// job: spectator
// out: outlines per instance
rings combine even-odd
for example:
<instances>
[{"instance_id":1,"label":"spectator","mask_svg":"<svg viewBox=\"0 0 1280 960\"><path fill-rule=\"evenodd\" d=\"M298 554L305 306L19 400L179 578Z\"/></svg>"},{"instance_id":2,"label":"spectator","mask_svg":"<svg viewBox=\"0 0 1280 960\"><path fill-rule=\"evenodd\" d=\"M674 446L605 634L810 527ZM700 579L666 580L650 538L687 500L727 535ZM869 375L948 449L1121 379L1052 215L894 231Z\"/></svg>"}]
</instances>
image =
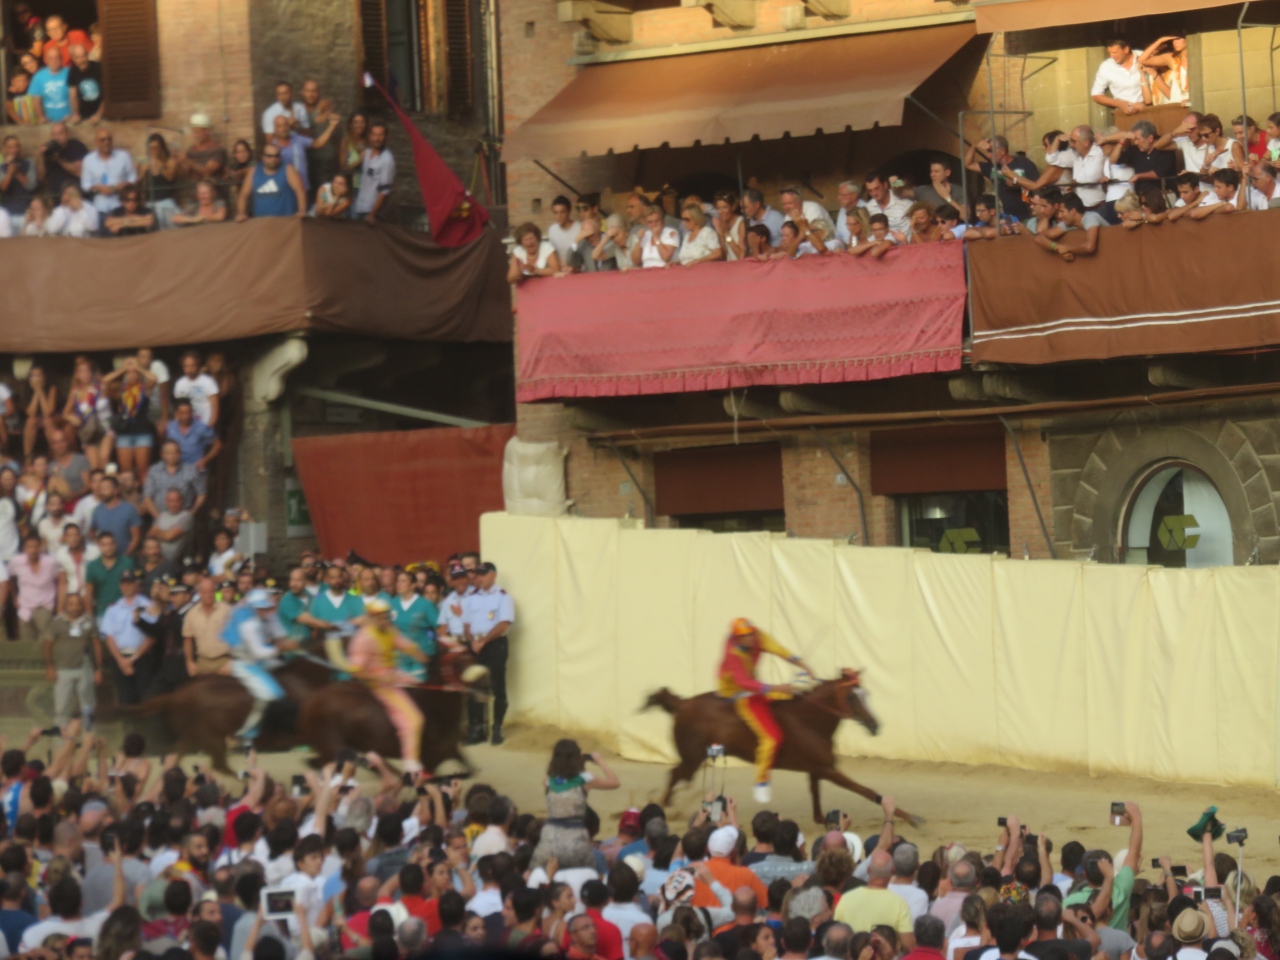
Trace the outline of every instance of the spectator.
<instances>
[{"instance_id":1,"label":"spectator","mask_svg":"<svg viewBox=\"0 0 1280 960\"><path fill-rule=\"evenodd\" d=\"M566 263L570 270L576 273L584 273L617 270L616 256L618 248L608 235L601 232L599 222L594 215L587 213L579 223L579 234L578 239L569 253Z\"/></svg>"},{"instance_id":2,"label":"spectator","mask_svg":"<svg viewBox=\"0 0 1280 960\"><path fill-rule=\"evenodd\" d=\"M685 266L725 259L725 253L715 228L711 226L700 204L695 202L684 205L681 218L686 230L686 237L678 252L678 261Z\"/></svg>"},{"instance_id":3,"label":"spectator","mask_svg":"<svg viewBox=\"0 0 1280 960\"><path fill-rule=\"evenodd\" d=\"M675 229L665 225L665 219L662 209L657 206L651 206L646 214L645 220L646 226L637 245L632 252L633 265L648 268L659 268L668 266L675 255L680 245L679 235Z\"/></svg>"},{"instance_id":4,"label":"spectator","mask_svg":"<svg viewBox=\"0 0 1280 960\"><path fill-rule=\"evenodd\" d=\"M35 531L41 538L44 552L53 558L63 541L64 529L73 521L65 511L65 502L62 495L51 490L47 496L45 512L36 525Z\"/></svg>"},{"instance_id":5,"label":"spectator","mask_svg":"<svg viewBox=\"0 0 1280 960\"><path fill-rule=\"evenodd\" d=\"M21 144L17 137L10 135L3 139L3 163L0 167L0 206L12 217L23 218L37 185L37 173L35 161L23 156Z\"/></svg>"},{"instance_id":6,"label":"spectator","mask_svg":"<svg viewBox=\"0 0 1280 960\"><path fill-rule=\"evenodd\" d=\"M114 208L105 218L104 225L107 232L115 236L129 236L149 233L157 229L157 217L155 212L142 203L140 187L131 183L122 187L118 194L120 205Z\"/></svg>"},{"instance_id":7,"label":"spectator","mask_svg":"<svg viewBox=\"0 0 1280 960\"><path fill-rule=\"evenodd\" d=\"M966 154L965 167L987 178L995 184L995 192L1001 212L1025 221L1030 215L1028 204L1024 201L1021 188L1016 183L1017 179L1034 180L1039 178L1040 172L1033 162L1021 155L1010 156L1008 141L1001 135L972 144ZM978 159L983 155L988 159Z\"/></svg>"},{"instance_id":8,"label":"spectator","mask_svg":"<svg viewBox=\"0 0 1280 960\"><path fill-rule=\"evenodd\" d=\"M838 208L834 215L836 238L843 244L846 249L853 245L850 240L846 224L848 214L855 210L861 210L865 213L866 204L862 197L862 187L854 181L844 181L837 186L837 196Z\"/></svg>"},{"instance_id":9,"label":"spectator","mask_svg":"<svg viewBox=\"0 0 1280 960\"><path fill-rule=\"evenodd\" d=\"M290 123L289 117L279 115L274 119L275 131L267 140L267 144L274 144L279 148L283 162L297 171L302 182L304 191L309 192L311 188L310 173L308 163L308 150L321 148L328 142L337 126L339 117L333 115L326 130L314 138L296 130Z\"/></svg>"},{"instance_id":10,"label":"spectator","mask_svg":"<svg viewBox=\"0 0 1280 960\"><path fill-rule=\"evenodd\" d=\"M71 105L69 87L69 68L65 65L67 61L60 50L53 46L46 46L42 54L43 68L36 72L30 83L29 90L30 94L39 98L42 114L49 123L66 120L71 114Z\"/></svg>"},{"instance_id":11,"label":"spectator","mask_svg":"<svg viewBox=\"0 0 1280 960\"><path fill-rule=\"evenodd\" d=\"M38 534L31 532L22 539L22 552L8 562L8 579L0 583L0 606L11 592L15 590L18 621L18 640L52 643L51 628L56 606L58 569L53 559L44 552L44 542Z\"/></svg>"},{"instance_id":12,"label":"spectator","mask_svg":"<svg viewBox=\"0 0 1280 960\"><path fill-rule=\"evenodd\" d=\"M551 205L552 223L547 229L546 239L552 244L561 262L566 263L570 252L572 251L578 239L581 225L571 219L571 203L567 197L560 195L553 200Z\"/></svg>"},{"instance_id":13,"label":"spectator","mask_svg":"<svg viewBox=\"0 0 1280 960\"><path fill-rule=\"evenodd\" d=\"M1268 151L1267 138L1263 136L1254 119L1248 116L1237 116L1232 122L1232 139L1243 146L1247 156L1259 159L1266 159Z\"/></svg>"},{"instance_id":14,"label":"spectator","mask_svg":"<svg viewBox=\"0 0 1280 960\"><path fill-rule=\"evenodd\" d=\"M38 177L51 197L60 197L66 184L81 184L83 161L89 151L83 142L71 137L68 126L64 121L51 125L50 138L39 154L37 168Z\"/></svg>"},{"instance_id":15,"label":"spectator","mask_svg":"<svg viewBox=\"0 0 1280 960\"><path fill-rule=\"evenodd\" d=\"M1216 115L1209 114L1201 117L1198 126L1200 141L1206 148L1203 165L1200 171L1203 179L1208 179L1208 174L1215 170L1231 168L1238 171L1246 167L1245 152L1240 142L1224 137L1222 123Z\"/></svg>"},{"instance_id":16,"label":"spectator","mask_svg":"<svg viewBox=\"0 0 1280 960\"><path fill-rule=\"evenodd\" d=\"M158 225L163 228L170 226L172 217L177 211L176 199L182 168L179 158L171 152L162 134L154 133L148 136L146 143L147 159L138 170L139 182L145 199L156 213Z\"/></svg>"},{"instance_id":17,"label":"spectator","mask_svg":"<svg viewBox=\"0 0 1280 960\"><path fill-rule=\"evenodd\" d=\"M36 194L31 200L24 215L20 231L20 236L31 237L45 236L48 232L48 222L49 214L47 202L43 196Z\"/></svg>"},{"instance_id":18,"label":"spectator","mask_svg":"<svg viewBox=\"0 0 1280 960\"><path fill-rule=\"evenodd\" d=\"M110 428L111 408L106 392L93 364L86 356L76 357L74 373L63 414L63 419L76 430L76 434L93 467L104 466L109 459L112 443Z\"/></svg>"},{"instance_id":19,"label":"spectator","mask_svg":"<svg viewBox=\"0 0 1280 960\"><path fill-rule=\"evenodd\" d=\"M930 184L915 188L915 200L932 203L936 208L948 203L958 209L967 209L963 186L952 182L953 173L947 160L939 158L931 161L929 169L930 177Z\"/></svg>"},{"instance_id":20,"label":"spectator","mask_svg":"<svg viewBox=\"0 0 1280 960\"><path fill-rule=\"evenodd\" d=\"M943 232L936 222L935 211L931 203L924 202L916 202L909 207L908 214L909 229L907 233L905 243L910 244L918 244L939 242L945 238Z\"/></svg>"},{"instance_id":21,"label":"spectator","mask_svg":"<svg viewBox=\"0 0 1280 960\"><path fill-rule=\"evenodd\" d=\"M120 597L105 610L101 620L101 631L114 678L118 702L124 706L140 703L153 680L154 667L153 658L146 655L155 641L143 633L137 625L138 619L155 620L149 612L150 601L139 594L140 577L133 568L122 570L119 581Z\"/></svg>"},{"instance_id":22,"label":"spectator","mask_svg":"<svg viewBox=\"0 0 1280 960\"><path fill-rule=\"evenodd\" d=\"M132 555L139 546L141 534L141 519L135 507L120 497L120 485L116 476L106 474L101 481L105 500L94 512L90 528L91 534L101 542L102 535L108 534L114 538L119 554Z\"/></svg>"},{"instance_id":23,"label":"spectator","mask_svg":"<svg viewBox=\"0 0 1280 960\"><path fill-rule=\"evenodd\" d=\"M230 661L230 650L222 637L231 609L228 605L217 601L217 582L208 576L200 578L197 588L198 603L189 610L184 619L182 631L189 675L217 673Z\"/></svg>"},{"instance_id":24,"label":"spectator","mask_svg":"<svg viewBox=\"0 0 1280 960\"><path fill-rule=\"evenodd\" d=\"M1247 210L1267 210L1269 203L1266 198L1256 190L1246 185L1242 188L1241 174L1235 169L1217 169L1212 174L1212 191L1205 195L1196 209L1190 212L1189 217L1194 220L1201 220L1212 215Z\"/></svg>"},{"instance_id":25,"label":"spectator","mask_svg":"<svg viewBox=\"0 0 1280 960\"><path fill-rule=\"evenodd\" d=\"M86 156L82 162L81 187L86 194L93 196L93 205L100 214L109 214L118 204L117 195L123 185L137 182L137 175L132 157L126 150L113 148L113 137L109 129L100 125L95 132L96 151Z\"/></svg>"},{"instance_id":26,"label":"spectator","mask_svg":"<svg viewBox=\"0 0 1280 960\"><path fill-rule=\"evenodd\" d=\"M1206 197L1211 195L1211 191L1205 190L1199 173L1191 172L1186 172L1176 177L1175 188L1178 197L1173 209L1169 211L1167 219L1172 222L1188 214L1202 203Z\"/></svg>"},{"instance_id":27,"label":"spectator","mask_svg":"<svg viewBox=\"0 0 1280 960\"><path fill-rule=\"evenodd\" d=\"M1129 131L1100 139L1100 143L1111 142L1110 158L1113 164L1118 163L1133 169L1134 173L1129 182L1135 185L1144 181L1154 181L1155 185L1163 187L1173 180L1176 174L1175 158L1167 151L1156 149L1158 133L1154 124L1144 120L1136 122Z\"/></svg>"},{"instance_id":28,"label":"spectator","mask_svg":"<svg viewBox=\"0 0 1280 960\"><path fill-rule=\"evenodd\" d=\"M191 137L191 145L183 152L177 153L185 176L190 179L216 181L224 176L228 159L227 151L211 136L212 122L206 113L195 113L190 117L189 126Z\"/></svg>"},{"instance_id":29,"label":"spectator","mask_svg":"<svg viewBox=\"0 0 1280 960\"><path fill-rule=\"evenodd\" d=\"M1252 186L1252 190L1266 200L1268 209L1280 205L1280 184L1276 177L1276 167L1270 162L1259 161L1255 158L1251 158L1247 173L1248 180Z\"/></svg>"},{"instance_id":30,"label":"spectator","mask_svg":"<svg viewBox=\"0 0 1280 960\"><path fill-rule=\"evenodd\" d=\"M63 529L63 543L56 552L55 556L59 569L59 597L64 599L72 595L81 593L84 589L88 565L101 556L101 552L95 544L86 542L81 527L73 521Z\"/></svg>"},{"instance_id":31,"label":"spectator","mask_svg":"<svg viewBox=\"0 0 1280 960\"><path fill-rule=\"evenodd\" d=\"M387 147L388 127L380 121L369 126L368 144L362 155L360 172L352 214L355 219L364 219L371 225L381 219L386 219L389 211L388 201L396 178L396 163L393 155Z\"/></svg>"},{"instance_id":32,"label":"spectator","mask_svg":"<svg viewBox=\"0 0 1280 960\"><path fill-rule=\"evenodd\" d=\"M77 501L72 514L74 520L87 535L94 511L104 501L102 482L105 471L101 468L93 468L90 474L89 486L87 492Z\"/></svg>"},{"instance_id":33,"label":"spectator","mask_svg":"<svg viewBox=\"0 0 1280 960\"><path fill-rule=\"evenodd\" d=\"M50 468L53 489L62 489L69 500L78 500L89 486L92 467L85 455L72 450L64 432L45 425L51 451ZM56 389L50 386L41 417L52 418L56 409ZM33 388L37 385L33 379Z\"/></svg>"},{"instance_id":34,"label":"spectator","mask_svg":"<svg viewBox=\"0 0 1280 960\"><path fill-rule=\"evenodd\" d=\"M888 217L883 214L875 214L867 218L871 233L866 242L858 244L849 251L852 255L858 256L869 255L875 259L881 258L891 249L906 242L905 237L891 230Z\"/></svg>"},{"instance_id":35,"label":"spectator","mask_svg":"<svg viewBox=\"0 0 1280 960\"><path fill-rule=\"evenodd\" d=\"M158 515L150 533L159 541L162 555L168 562L176 564L183 557L190 553L192 546L193 516L191 511L184 506L181 492L175 488L170 488L164 492L164 507Z\"/></svg>"},{"instance_id":36,"label":"spectator","mask_svg":"<svg viewBox=\"0 0 1280 960\"><path fill-rule=\"evenodd\" d=\"M199 459L184 463L181 444L173 438L166 438L161 447L161 460L148 469L143 491L143 512L155 518L160 517L160 507L167 505L167 491L177 490L180 496L179 505L182 511L197 512L204 503L206 491L206 478ZM189 414L190 403L185 404ZM217 443L216 436L210 443ZM189 424L193 430L197 424Z\"/></svg>"},{"instance_id":37,"label":"spectator","mask_svg":"<svg viewBox=\"0 0 1280 960\"><path fill-rule=\"evenodd\" d=\"M104 102L101 64L88 58L88 43L73 42L69 46L69 63L68 85L71 102L70 123L87 122L95 125L101 121Z\"/></svg>"},{"instance_id":38,"label":"spectator","mask_svg":"<svg viewBox=\"0 0 1280 960\"><path fill-rule=\"evenodd\" d=\"M236 141L233 145L227 165L227 175L233 188L233 194L238 197L243 188L244 182L254 168L253 151L248 141L242 139Z\"/></svg>"},{"instance_id":39,"label":"spectator","mask_svg":"<svg viewBox=\"0 0 1280 960\"><path fill-rule=\"evenodd\" d=\"M368 144L368 118L363 112L357 111L350 116L347 127L339 146L339 170L349 176L353 192L359 188L359 176L365 150Z\"/></svg>"},{"instance_id":40,"label":"spectator","mask_svg":"<svg viewBox=\"0 0 1280 960\"><path fill-rule=\"evenodd\" d=\"M216 184L211 179L202 179L197 185L194 205L183 212L174 213L171 223L176 226L187 226L223 222L227 219L226 203L218 197Z\"/></svg>"},{"instance_id":41,"label":"spectator","mask_svg":"<svg viewBox=\"0 0 1280 960\"><path fill-rule=\"evenodd\" d=\"M1118 36L1106 44L1107 59L1102 62L1097 71L1091 92L1092 100L1098 104L1112 108L1126 115L1135 115L1154 101L1148 78L1127 40Z\"/></svg>"},{"instance_id":42,"label":"spectator","mask_svg":"<svg viewBox=\"0 0 1280 960\"><path fill-rule=\"evenodd\" d=\"M215 578L227 579L239 571L245 559L235 548L233 535L225 528L220 528L213 534L213 552L209 558L208 565L208 573Z\"/></svg>"},{"instance_id":43,"label":"spectator","mask_svg":"<svg viewBox=\"0 0 1280 960\"><path fill-rule=\"evenodd\" d=\"M0 469L0 562L6 563L20 552L21 543L18 522L18 509L14 496L17 477L12 467L5 466Z\"/></svg>"},{"instance_id":44,"label":"spectator","mask_svg":"<svg viewBox=\"0 0 1280 960\"><path fill-rule=\"evenodd\" d=\"M201 371L201 357L196 351L188 350L182 355L181 362L182 375L176 382L173 388L173 396L176 401L184 398L189 400L193 410L194 417L211 428L217 424L219 413L220 389L216 380L206 372Z\"/></svg>"},{"instance_id":45,"label":"spectator","mask_svg":"<svg viewBox=\"0 0 1280 960\"><path fill-rule=\"evenodd\" d=\"M85 203L80 188L74 184L67 184L61 195L61 203L49 216L44 225L45 234L56 236L90 237L98 231L100 222L98 211L92 206ZM8 219L7 214L0 221L0 236L8 236ZM24 231L28 223L24 220Z\"/></svg>"},{"instance_id":46,"label":"spectator","mask_svg":"<svg viewBox=\"0 0 1280 960\"><path fill-rule=\"evenodd\" d=\"M906 902L913 922L929 912L929 899L927 894L916 885L916 876L920 866L919 850L915 845L907 842L901 842L892 850L893 873L888 889ZM919 944L919 938L917 933L917 945L941 947L941 944ZM944 925L939 931L945 930Z\"/></svg>"},{"instance_id":47,"label":"spectator","mask_svg":"<svg viewBox=\"0 0 1280 960\"><path fill-rule=\"evenodd\" d=\"M288 81L280 80L275 87L275 101L263 111L261 122L261 129L263 134L269 137L277 131L275 121L277 117L284 117L289 124L291 130L296 129L304 131L310 129L310 118L304 103L294 101L292 86Z\"/></svg>"},{"instance_id":48,"label":"spectator","mask_svg":"<svg viewBox=\"0 0 1280 960\"><path fill-rule=\"evenodd\" d=\"M943 233L941 240L962 239L969 228L962 220L959 210L950 204L943 204L935 210L935 222Z\"/></svg>"},{"instance_id":49,"label":"spectator","mask_svg":"<svg viewBox=\"0 0 1280 960\"><path fill-rule=\"evenodd\" d=\"M283 164L281 149L273 142L269 142L263 147L261 162L254 166L239 191L236 220L240 222L249 219L249 199L253 198L253 217L305 216L307 208L306 190L298 172L294 167Z\"/></svg>"},{"instance_id":50,"label":"spectator","mask_svg":"<svg viewBox=\"0 0 1280 960\"><path fill-rule=\"evenodd\" d=\"M888 219L889 227L892 232L904 235L909 231L908 216L911 205L911 201L895 195L888 177L878 174L874 174L867 179L866 186L868 196L866 207L870 214L882 214Z\"/></svg>"},{"instance_id":51,"label":"spectator","mask_svg":"<svg viewBox=\"0 0 1280 960\"><path fill-rule=\"evenodd\" d=\"M760 260L772 259L778 248L771 245L769 228L762 223L749 226L745 232L749 254L747 259Z\"/></svg>"},{"instance_id":52,"label":"spectator","mask_svg":"<svg viewBox=\"0 0 1280 960\"><path fill-rule=\"evenodd\" d=\"M835 238L835 230L822 206L815 201L802 201L799 188L786 186L780 193L784 214L796 225L801 244L809 243L815 253L824 251Z\"/></svg>"},{"instance_id":53,"label":"spectator","mask_svg":"<svg viewBox=\"0 0 1280 960\"><path fill-rule=\"evenodd\" d=\"M95 686L102 683L101 649L93 619L86 615L82 597L77 593L68 593L62 607L62 612L52 618L43 649L47 679L54 683L54 723L65 730L69 722L71 698L74 694L79 705L84 727L88 729L96 705Z\"/></svg>"},{"instance_id":54,"label":"spectator","mask_svg":"<svg viewBox=\"0 0 1280 960\"><path fill-rule=\"evenodd\" d=\"M59 52L65 65L72 63L71 48L75 45L82 45L87 51L92 45L89 37L83 30L75 29L69 30L65 20L59 15L55 14L48 17L45 22L46 40L42 48L42 52L51 48L56 48Z\"/></svg>"},{"instance_id":55,"label":"spectator","mask_svg":"<svg viewBox=\"0 0 1280 960\"><path fill-rule=\"evenodd\" d=\"M1065 171L1069 169L1075 195L1079 196L1087 211L1099 212L1106 218L1105 208L1104 167L1106 157L1101 147L1095 141L1095 134L1091 127L1081 125L1072 130L1069 138L1070 150L1062 150L1053 164L1036 180L1014 174L1010 177L1011 181L1029 192L1034 192L1058 183L1064 179Z\"/></svg>"},{"instance_id":56,"label":"spectator","mask_svg":"<svg viewBox=\"0 0 1280 960\"><path fill-rule=\"evenodd\" d=\"M7 238L13 236L13 224L7 211L0 207L0 238Z\"/></svg>"},{"instance_id":57,"label":"spectator","mask_svg":"<svg viewBox=\"0 0 1280 960\"><path fill-rule=\"evenodd\" d=\"M514 236L516 242L513 248L507 277L508 283L518 283L527 277L542 276L553 276L562 272L558 256L551 242L542 239L541 230L532 223L525 223L516 229Z\"/></svg>"},{"instance_id":58,"label":"spectator","mask_svg":"<svg viewBox=\"0 0 1280 960\"><path fill-rule=\"evenodd\" d=\"M339 220L350 219L350 211L353 198L348 174L339 171L330 182L322 185L319 189L313 215L318 218Z\"/></svg>"},{"instance_id":59,"label":"spectator","mask_svg":"<svg viewBox=\"0 0 1280 960\"><path fill-rule=\"evenodd\" d=\"M43 112L40 99L30 92L31 75L23 70L16 70L9 76L6 110L10 122L19 125L35 125L47 122Z\"/></svg>"},{"instance_id":60,"label":"spectator","mask_svg":"<svg viewBox=\"0 0 1280 960\"><path fill-rule=\"evenodd\" d=\"M746 221L739 211L739 199L733 191L724 190L716 193L715 202L716 214L711 223L715 230L726 260L733 261L744 259L748 254L746 239Z\"/></svg>"},{"instance_id":61,"label":"spectator","mask_svg":"<svg viewBox=\"0 0 1280 960\"><path fill-rule=\"evenodd\" d=\"M781 227L786 218L782 213L765 204L762 193L753 187L743 191L742 202L742 210L747 219L747 226L764 225L769 231L769 245L775 249L781 245Z\"/></svg>"},{"instance_id":62,"label":"spectator","mask_svg":"<svg viewBox=\"0 0 1280 960\"><path fill-rule=\"evenodd\" d=\"M1189 57L1186 37L1179 34L1163 36L1148 46L1139 57L1139 62L1142 67L1155 74L1152 83L1153 103L1157 105L1168 104L1186 104L1190 96L1189 73Z\"/></svg>"},{"instance_id":63,"label":"spectator","mask_svg":"<svg viewBox=\"0 0 1280 960\"><path fill-rule=\"evenodd\" d=\"M163 554L159 538L149 534L142 542L142 549L137 568L140 579L141 596L148 598L153 597L153 586L159 581L176 579L176 568Z\"/></svg>"}]
</instances>

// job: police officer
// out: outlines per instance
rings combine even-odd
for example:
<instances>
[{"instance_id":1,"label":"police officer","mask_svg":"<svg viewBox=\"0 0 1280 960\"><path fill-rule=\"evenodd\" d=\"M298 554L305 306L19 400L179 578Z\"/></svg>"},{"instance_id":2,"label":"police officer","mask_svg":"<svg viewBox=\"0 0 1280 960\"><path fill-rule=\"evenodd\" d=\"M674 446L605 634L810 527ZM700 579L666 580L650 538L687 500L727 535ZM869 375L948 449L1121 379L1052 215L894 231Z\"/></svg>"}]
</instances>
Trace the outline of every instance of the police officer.
<instances>
[{"instance_id":1,"label":"police officer","mask_svg":"<svg viewBox=\"0 0 1280 960\"><path fill-rule=\"evenodd\" d=\"M459 560L451 561L446 570L447 577L451 590L444 600L440 610L439 626L442 640L446 643L461 644L465 642L465 627L468 617L468 602L474 591L467 570Z\"/></svg>"},{"instance_id":2,"label":"police officer","mask_svg":"<svg viewBox=\"0 0 1280 960\"><path fill-rule=\"evenodd\" d=\"M509 650L507 634L514 620L514 605L511 596L496 585L497 566L490 562L482 562L476 569L475 590L466 600L466 635L471 650L489 671L493 704L492 745L503 743L502 726L508 705L505 673ZM483 742L484 704L472 702L470 706L471 723L470 742Z\"/></svg>"}]
</instances>

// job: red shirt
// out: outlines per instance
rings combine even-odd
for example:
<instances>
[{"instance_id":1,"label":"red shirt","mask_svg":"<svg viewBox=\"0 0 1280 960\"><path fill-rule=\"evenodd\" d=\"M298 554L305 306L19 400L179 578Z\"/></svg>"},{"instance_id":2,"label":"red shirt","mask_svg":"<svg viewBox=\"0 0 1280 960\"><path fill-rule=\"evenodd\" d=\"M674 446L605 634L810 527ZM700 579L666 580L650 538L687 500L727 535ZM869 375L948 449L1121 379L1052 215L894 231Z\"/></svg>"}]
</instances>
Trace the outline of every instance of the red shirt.
<instances>
[{"instance_id":1,"label":"red shirt","mask_svg":"<svg viewBox=\"0 0 1280 960\"><path fill-rule=\"evenodd\" d=\"M243 813L252 812L251 808L246 804L240 804L228 809L225 819L225 827L222 842L222 846L233 849L239 846L234 833L234 825L237 818ZM211 853L211 859L217 859L217 851Z\"/></svg>"},{"instance_id":2,"label":"red shirt","mask_svg":"<svg viewBox=\"0 0 1280 960\"><path fill-rule=\"evenodd\" d=\"M66 32L62 41L55 41L50 38L46 40L44 48L54 47L58 49L62 57L63 67L69 67L73 66L69 50L70 45L82 45L88 54L92 49L92 42L84 30L74 29Z\"/></svg>"},{"instance_id":3,"label":"red shirt","mask_svg":"<svg viewBox=\"0 0 1280 960\"><path fill-rule=\"evenodd\" d=\"M921 946L917 946L902 958L902 960L941 960L943 955L941 950L934 948Z\"/></svg>"},{"instance_id":4,"label":"red shirt","mask_svg":"<svg viewBox=\"0 0 1280 960\"><path fill-rule=\"evenodd\" d=\"M368 928L372 910L364 910L356 913L347 918L346 926L367 940L368 937ZM340 937L344 950L351 950L357 948L357 943L343 931Z\"/></svg>"},{"instance_id":5,"label":"red shirt","mask_svg":"<svg viewBox=\"0 0 1280 960\"><path fill-rule=\"evenodd\" d=\"M428 936L433 937L443 927L439 917L439 899L427 899L417 895L403 895L399 902L403 905L410 915L423 920L427 929ZM392 903L393 899L389 897L380 898L378 904Z\"/></svg>"},{"instance_id":6,"label":"red shirt","mask_svg":"<svg viewBox=\"0 0 1280 960\"><path fill-rule=\"evenodd\" d=\"M623 960L623 942L620 930L617 926L603 918L601 911L594 909L588 909L585 914L591 917L597 933L597 960ZM561 949L568 951L570 956L585 960L585 956L569 946L568 924L561 942Z\"/></svg>"},{"instance_id":7,"label":"red shirt","mask_svg":"<svg viewBox=\"0 0 1280 960\"><path fill-rule=\"evenodd\" d=\"M768 904L768 890L757 874L749 868L734 864L728 858L718 857L710 857L704 862L708 869L717 880L731 892L743 887L748 887L755 893L758 903ZM718 899L715 905L719 906Z\"/></svg>"}]
</instances>

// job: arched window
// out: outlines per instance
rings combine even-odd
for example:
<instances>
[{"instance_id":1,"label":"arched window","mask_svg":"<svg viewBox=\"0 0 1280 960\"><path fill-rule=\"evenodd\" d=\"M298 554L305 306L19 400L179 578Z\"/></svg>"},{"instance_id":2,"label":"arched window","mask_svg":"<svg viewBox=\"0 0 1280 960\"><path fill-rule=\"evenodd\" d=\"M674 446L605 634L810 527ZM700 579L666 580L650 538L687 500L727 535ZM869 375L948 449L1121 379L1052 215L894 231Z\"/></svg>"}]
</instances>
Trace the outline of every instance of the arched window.
<instances>
[{"instance_id":1,"label":"arched window","mask_svg":"<svg viewBox=\"0 0 1280 960\"><path fill-rule=\"evenodd\" d=\"M1168 461L1150 466L1134 487L1123 526L1124 563L1199 568L1234 564L1232 527L1225 503L1212 482L1196 468L1184 462Z\"/></svg>"}]
</instances>

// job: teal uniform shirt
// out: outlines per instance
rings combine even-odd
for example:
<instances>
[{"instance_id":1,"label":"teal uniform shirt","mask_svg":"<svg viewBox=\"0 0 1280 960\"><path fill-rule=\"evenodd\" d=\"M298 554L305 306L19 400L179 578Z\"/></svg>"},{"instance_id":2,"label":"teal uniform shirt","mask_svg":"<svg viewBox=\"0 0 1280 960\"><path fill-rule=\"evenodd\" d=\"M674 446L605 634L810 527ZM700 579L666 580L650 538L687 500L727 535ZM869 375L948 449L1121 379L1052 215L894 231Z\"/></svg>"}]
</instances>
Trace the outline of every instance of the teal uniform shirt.
<instances>
[{"instance_id":1,"label":"teal uniform shirt","mask_svg":"<svg viewBox=\"0 0 1280 960\"><path fill-rule=\"evenodd\" d=\"M364 616L365 612L364 605L358 596L344 592L336 605L326 587L312 600L309 612L315 618L330 623L337 624Z\"/></svg>"},{"instance_id":2,"label":"teal uniform shirt","mask_svg":"<svg viewBox=\"0 0 1280 960\"><path fill-rule=\"evenodd\" d=\"M438 622L438 612L434 604L419 595L415 595L407 607L399 596L391 600L391 618L395 627L427 656L433 656L436 652L435 628ZM425 666L402 653L397 653L399 669L419 680L425 679Z\"/></svg>"},{"instance_id":3,"label":"teal uniform shirt","mask_svg":"<svg viewBox=\"0 0 1280 960\"><path fill-rule=\"evenodd\" d=\"M308 613L313 599L310 594L304 591L301 596L288 591L281 597L278 607L278 617L284 628L286 637L297 640L308 640L311 635L311 628L297 622L297 618L304 613Z\"/></svg>"}]
</instances>

